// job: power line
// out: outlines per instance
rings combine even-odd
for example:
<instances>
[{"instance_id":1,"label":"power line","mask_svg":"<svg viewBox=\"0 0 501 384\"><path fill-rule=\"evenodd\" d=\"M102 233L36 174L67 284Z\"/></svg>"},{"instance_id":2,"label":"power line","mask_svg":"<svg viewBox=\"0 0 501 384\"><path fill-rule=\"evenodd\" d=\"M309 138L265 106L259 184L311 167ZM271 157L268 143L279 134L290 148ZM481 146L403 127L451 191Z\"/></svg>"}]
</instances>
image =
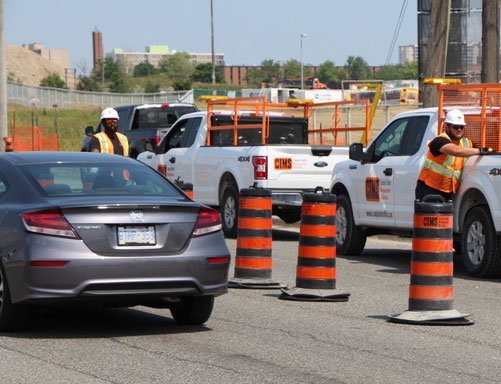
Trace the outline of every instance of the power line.
<instances>
[{"instance_id":1,"label":"power line","mask_svg":"<svg viewBox=\"0 0 501 384\"><path fill-rule=\"evenodd\" d=\"M397 39L398 39L398 35L403 21L406 9L408 4L408 0L403 0L403 1L400 13L397 24L390 47L388 54L386 59L385 66L389 65Z\"/></svg>"}]
</instances>

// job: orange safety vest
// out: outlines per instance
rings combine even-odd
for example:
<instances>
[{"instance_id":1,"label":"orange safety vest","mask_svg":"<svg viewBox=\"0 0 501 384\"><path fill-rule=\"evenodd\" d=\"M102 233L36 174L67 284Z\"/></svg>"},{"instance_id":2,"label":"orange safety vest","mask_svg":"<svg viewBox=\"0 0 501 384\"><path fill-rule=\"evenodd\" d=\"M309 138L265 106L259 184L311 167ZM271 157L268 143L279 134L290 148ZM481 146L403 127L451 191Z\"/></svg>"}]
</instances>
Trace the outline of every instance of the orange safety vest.
<instances>
[{"instance_id":1,"label":"orange safety vest","mask_svg":"<svg viewBox=\"0 0 501 384\"><path fill-rule=\"evenodd\" d=\"M101 132L94 135L98 140L100 144L100 149L102 153L114 154L114 147L112 142L108 136L105 132ZM122 134L117 132L116 134L123 149L123 156L128 157L129 153L129 147L128 140L126 136Z\"/></svg>"},{"instance_id":2,"label":"orange safety vest","mask_svg":"<svg viewBox=\"0 0 501 384\"><path fill-rule=\"evenodd\" d=\"M465 162L465 158L445 154L441 154L435 157L428 149L427 157L423 167L419 176L419 180L421 180L430 187L447 193L454 193L458 190L462 170ZM466 138L462 138L459 143L460 146L465 147L472 147L472 141ZM450 140L449 136L444 132L437 137L444 137Z\"/></svg>"}]
</instances>

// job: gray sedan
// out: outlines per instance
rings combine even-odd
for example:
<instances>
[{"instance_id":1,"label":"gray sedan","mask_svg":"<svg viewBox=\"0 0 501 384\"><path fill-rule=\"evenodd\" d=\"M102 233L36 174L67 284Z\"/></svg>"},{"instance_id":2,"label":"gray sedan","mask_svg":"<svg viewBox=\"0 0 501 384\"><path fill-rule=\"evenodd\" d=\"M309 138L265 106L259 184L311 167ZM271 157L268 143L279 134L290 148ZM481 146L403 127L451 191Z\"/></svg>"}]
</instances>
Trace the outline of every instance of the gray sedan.
<instances>
[{"instance_id":1,"label":"gray sedan","mask_svg":"<svg viewBox=\"0 0 501 384\"><path fill-rule=\"evenodd\" d=\"M128 307L138 305L170 308L173 318L180 324L203 324L211 315L215 296L226 293L230 255L223 236L218 212L191 200L160 174L138 161L120 156L90 153L68 152L16 152L0 154L0 331L9 331L26 324L30 310L36 305L52 305L119 306Z\"/></svg>"}]
</instances>

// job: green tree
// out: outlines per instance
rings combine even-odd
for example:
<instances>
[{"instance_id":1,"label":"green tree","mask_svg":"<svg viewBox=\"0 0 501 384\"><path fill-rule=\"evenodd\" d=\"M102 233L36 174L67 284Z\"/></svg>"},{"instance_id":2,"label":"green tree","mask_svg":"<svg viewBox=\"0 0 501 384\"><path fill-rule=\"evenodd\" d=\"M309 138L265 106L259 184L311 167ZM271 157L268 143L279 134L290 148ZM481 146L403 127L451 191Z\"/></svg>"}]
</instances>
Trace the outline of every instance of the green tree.
<instances>
[{"instance_id":1,"label":"green tree","mask_svg":"<svg viewBox=\"0 0 501 384\"><path fill-rule=\"evenodd\" d=\"M383 80L399 80L418 79L418 66L417 62L410 62L404 65L394 65L382 66L377 73L377 77Z\"/></svg>"},{"instance_id":2,"label":"green tree","mask_svg":"<svg viewBox=\"0 0 501 384\"><path fill-rule=\"evenodd\" d=\"M151 63L147 62L137 64L134 68L133 75L135 77L145 77L150 76L156 74L157 70L156 69Z\"/></svg>"},{"instance_id":3,"label":"green tree","mask_svg":"<svg viewBox=\"0 0 501 384\"><path fill-rule=\"evenodd\" d=\"M113 78L118 76L125 72L119 62L115 61L112 58L108 57L104 59L104 79L107 81L111 81Z\"/></svg>"},{"instance_id":4,"label":"green tree","mask_svg":"<svg viewBox=\"0 0 501 384\"><path fill-rule=\"evenodd\" d=\"M89 76L80 76L79 80L76 86L77 91L78 90L85 91L97 92L101 92L102 88L100 82L97 81L95 77Z\"/></svg>"},{"instance_id":5,"label":"green tree","mask_svg":"<svg viewBox=\"0 0 501 384\"><path fill-rule=\"evenodd\" d=\"M111 76L110 83L110 92L117 93L129 93L131 90L131 86L130 82L129 77L124 71L119 71L115 73Z\"/></svg>"},{"instance_id":6,"label":"green tree","mask_svg":"<svg viewBox=\"0 0 501 384\"><path fill-rule=\"evenodd\" d=\"M365 60L360 56L349 56L347 59L346 64L348 75L350 80L362 80L371 78L371 72L369 67Z\"/></svg>"},{"instance_id":7,"label":"green tree","mask_svg":"<svg viewBox=\"0 0 501 384\"><path fill-rule=\"evenodd\" d=\"M182 81L189 81L192 76L194 71L194 67L190 59L190 55L185 52L179 52L167 56L160 60L159 65L159 71L166 74L173 82Z\"/></svg>"},{"instance_id":8,"label":"green tree","mask_svg":"<svg viewBox=\"0 0 501 384\"><path fill-rule=\"evenodd\" d=\"M334 62L330 61L325 61L324 63L320 64L318 69L315 75L320 81L327 84L331 88L340 88L341 81L347 79L348 75L346 71L342 68L337 68Z\"/></svg>"},{"instance_id":9,"label":"green tree","mask_svg":"<svg viewBox=\"0 0 501 384\"><path fill-rule=\"evenodd\" d=\"M192 80L194 81L206 83L212 83L212 63L202 63L194 66L194 71L192 76ZM223 67L219 66L215 66L216 83L224 83L224 76Z\"/></svg>"},{"instance_id":10,"label":"green tree","mask_svg":"<svg viewBox=\"0 0 501 384\"><path fill-rule=\"evenodd\" d=\"M283 78L287 79L294 78L299 78L301 75L301 62L295 59L290 59L283 64L282 67ZM303 75L305 72L305 68L303 65Z\"/></svg>"},{"instance_id":11,"label":"green tree","mask_svg":"<svg viewBox=\"0 0 501 384\"><path fill-rule=\"evenodd\" d=\"M158 83L154 83L150 81L146 81L148 82L145 84L144 92L147 93L159 93L160 91L160 86Z\"/></svg>"},{"instance_id":12,"label":"green tree","mask_svg":"<svg viewBox=\"0 0 501 384\"><path fill-rule=\"evenodd\" d=\"M51 73L48 75L40 81L40 86L42 87L46 87L59 88L66 89L68 88L64 80L56 73Z\"/></svg>"},{"instance_id":13,"label":"green tree","mask_svg":"<svg viewBox=\"0 0 501 384\"><path fill-rule=\"evenodd\" d=\"M276 84L281 77L281 68L280 63L274 60L270 59L265 59L261 64L261 68L249 68L247 75L247 81L249 85L256 87L260 87L261 83Z\"/></svg>"}]
</instances>

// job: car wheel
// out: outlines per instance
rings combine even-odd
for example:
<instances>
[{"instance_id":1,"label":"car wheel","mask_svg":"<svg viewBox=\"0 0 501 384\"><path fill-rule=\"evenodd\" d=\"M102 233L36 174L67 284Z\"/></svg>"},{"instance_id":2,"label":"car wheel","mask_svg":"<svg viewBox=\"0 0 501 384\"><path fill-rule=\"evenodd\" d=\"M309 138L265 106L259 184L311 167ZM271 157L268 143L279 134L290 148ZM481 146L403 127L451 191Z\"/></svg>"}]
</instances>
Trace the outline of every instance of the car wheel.
<instances>
[{"instance_id":1,"label":"car wheel","mask_svg":"<svg viewBox=\"0 0 501 384\"><path fill-rule=\"evenodd\" d=\"M364 248L367 237L365 230L355 226L350 201L346 195L338 195L337 198L336 221L336 240L337 246L336 253L340 255L360 255Z\"/></svg>"},{"instance_id":2,"label":"car wheel","mask_svg":"<svg viewBox=\"0 0 501 384\"><path fill-rule=\"evenodd\" d=\"M470 275L478 277L497 277L501 276L501 237L497 235L488 209L484 207L475 207L469 211L465 219L462 236L462 261L466 269Z\"/></svg>"},{"instance_id":3,"label":"car wheel","mask_svg":"<svg viewBox=\"0 0 501 384\"><path fill-rule=\"evenodd\" d=\"M178 324L189 325L200 325L206 322L209 318L212 312L214 303L214 296L200 296L198 297L191 297L181 298L180 302L175 304L170 308L173 318Z\"/></svg>"},{"instance_id":4,"label":"car wheel","mask_svg":"<svg viewBox=\"0 0 501 384\"><path fill-rule=\"evenodd\" d=\"M0 331L10 331L17 330L23 327L28 317L28 306L20 304L12 304L8 284L4 270L2 266L0 266Z\"/></svg>"},{"instance_id":5,"label":"car wheel","mask_svg":"<svg viewBox=\"0 0 501 384\"><path fill-rule=\"evenodd\" d=\"M220 210L222 221L222 228L224 233L227 237L234 238L237 236L238 213L239 207L239 194L237 188L233 183L225 188L220 204Z\"/></svg>"}]
</instances>

